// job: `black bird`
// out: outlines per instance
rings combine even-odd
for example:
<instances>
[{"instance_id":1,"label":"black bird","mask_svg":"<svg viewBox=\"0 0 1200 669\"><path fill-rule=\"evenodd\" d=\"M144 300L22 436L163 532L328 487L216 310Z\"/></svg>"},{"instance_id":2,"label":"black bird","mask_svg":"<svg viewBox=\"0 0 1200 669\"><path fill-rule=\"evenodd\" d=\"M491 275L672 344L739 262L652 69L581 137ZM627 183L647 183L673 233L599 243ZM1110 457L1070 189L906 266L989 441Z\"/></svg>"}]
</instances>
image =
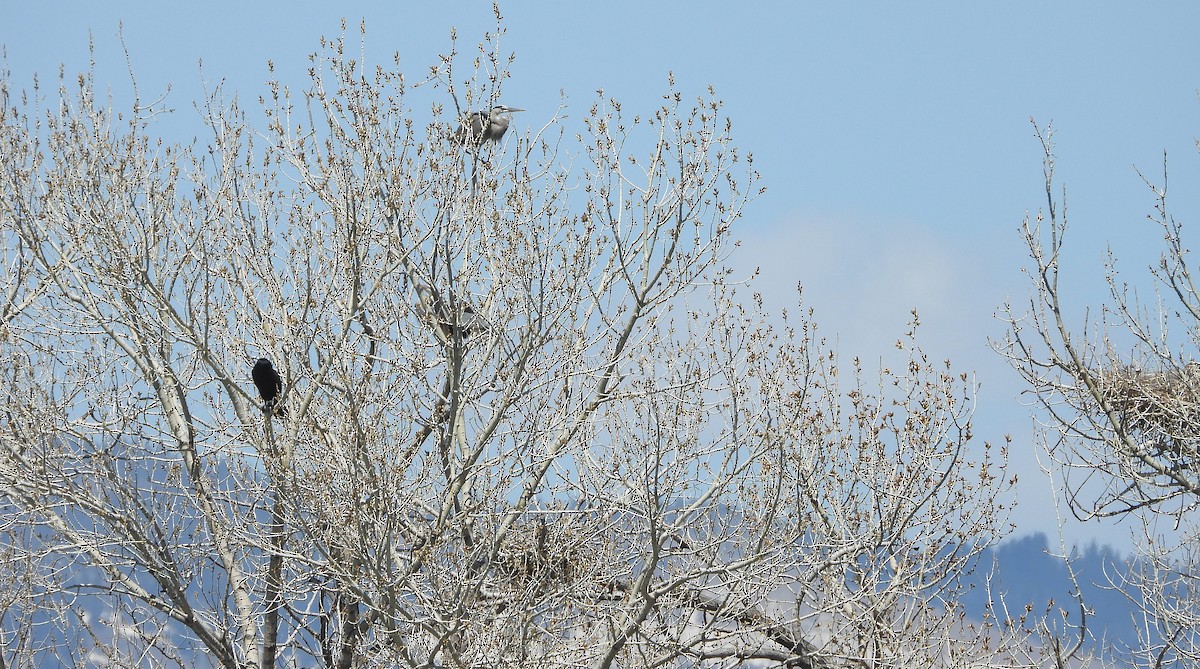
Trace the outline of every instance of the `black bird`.
<instances>
[{"instance_id":1,"label":"black bird","mask_svg":"<svg viewBox=\"0 0 1200 669\"><path fill-rule=\"evenodd\" d=\"M496 104L490 111L479 111L467 114L461 119L460 126L454 137L456 142L460 144L482 145L486 141L498 142L509 128L512 113L525 110Z\"/></svg>"},{"instance_id":2,"label":"black bird","mask_svg":"<svg viewBox=\"0 0 1200 669\"><path fill-rule=\"evenodd\" d=\"M252 379L264 402L263 410L268 411L273 408L279 394L283 388L282 380L269 359L265 358L259 358L253 368L252 373ZM283 415L282 406L275 413Z\"/></svg>"}]
</instances>

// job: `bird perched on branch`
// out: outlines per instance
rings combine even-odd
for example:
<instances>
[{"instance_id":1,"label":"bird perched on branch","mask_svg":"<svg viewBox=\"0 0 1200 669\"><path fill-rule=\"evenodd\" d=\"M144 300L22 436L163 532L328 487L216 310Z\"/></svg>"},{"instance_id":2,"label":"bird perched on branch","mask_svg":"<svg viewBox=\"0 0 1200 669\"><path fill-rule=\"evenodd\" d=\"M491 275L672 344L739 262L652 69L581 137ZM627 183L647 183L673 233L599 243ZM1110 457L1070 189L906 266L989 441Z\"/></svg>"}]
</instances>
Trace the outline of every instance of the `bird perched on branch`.
<instances>
[{"instance_id":1,"label":"bird perched on branch","mask_svg":"<svg viewBox=\"0 0 1200 669\"><path fill-rule=\"evenodd\" d=\"M415 284L422 316L435 328L435 333L443 343L456 339L464 340L491 327L488 321L464 300L452 298L454 304L448 305L444 299L426 283L418 280Z\"/></svg>"},{"instance_id":2,"label":"bird perched on branch","mask_svg":"<svg viewBox=\"0 0 1200 669\"><path fill-rule=\"evenodd\" d=\"M278 397L283 388L282 379L268 358L259 358L253 368L251 373L253 381L264 402L263 412L284 416L283 406L275 407Z\"/></svg>"},{"instance_id":3,"label":"bird perched on branch","mask_svg":"<svg viewBox=\"0 0 1200 669\"><path fill-rule=\"evenodd\" d=\"M498 142L507 131L511 121L511 113L525 111L520 108L509 107L504 105L496 105L489 111L482 110L465 115L460 122L460 126L454 136L455 143L476 146L482 145L485 141Z\"/></svg>"}]
</instances>

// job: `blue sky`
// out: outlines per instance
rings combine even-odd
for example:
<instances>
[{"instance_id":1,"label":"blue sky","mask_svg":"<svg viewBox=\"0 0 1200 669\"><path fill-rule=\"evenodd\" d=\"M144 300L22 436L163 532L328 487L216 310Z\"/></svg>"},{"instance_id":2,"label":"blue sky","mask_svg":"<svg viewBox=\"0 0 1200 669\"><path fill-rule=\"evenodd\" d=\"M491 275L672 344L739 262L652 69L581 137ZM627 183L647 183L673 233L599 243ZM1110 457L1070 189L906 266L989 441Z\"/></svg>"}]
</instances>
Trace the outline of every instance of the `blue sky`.
<instances>
[{"instance_id":1,"label":"blue sky","mask_svg":"<svg viewBox=\"0 0 1200 669\"><path fill-rule=\"evenodd\" d=\"M924 323L920 340L935 359L950 357L960 369L974 370L981 385L976 435L983 440L1014 436L1011 470L1021 476L1021 504L1014 518L1019 532L1056 531L1043 478L1033 460L1033 426L1015 375L986 343L1004 332L994 314L1007 298L1023 303L1029 291L1019 272L1026 259L1016 231L1025 213L1043 205L1040 149L1028 119L1055 124L1060 182L1068 186L1072 227L1064 288L1075 305L1097 304L1103 294L1101 259L1107 243L1116 247L1128 280L1148 286L1146 266L1157 257L1158 230L1145 221L1154 201L1133 168L1155 177L1168 153L1175 216L1195 221L1200 170L1194 139L1200 131L1200 3L1030 2L832 3L628 2L581 3L516 0L506 3L504 48L517 54L504 102L529 109L517 121L539 126L553 116L564 93L570 119L582 118L600 87L632 109L653 109L673 71L684 94L699 94L711 83L724 101L740 145L753 152L769 192L748 208L735 265L764 270L757 287L774 307L793 305L796 282L844 358L885 356L915 307ZM143 98L173 87L168 101L187 128L197 120L191 106L206 78L251 103L264 89L267 58L297 87L320 35L336 35L345 16L352 36L366 19L366 62L386 63L397 50L405 67L418 77L446 46L454 26L467 50L495 25L489 2L219 3L119 2L0 3L0 38L13 79L24 88L38 71L51 84L61 62L72 72L87 67L89 30L94 37L98 77L119 103L128 100L129 81L117 32L120 20ZM1070 523L1067 538L1124 543L1126 529Z\"/></svg>"}]
</instances>

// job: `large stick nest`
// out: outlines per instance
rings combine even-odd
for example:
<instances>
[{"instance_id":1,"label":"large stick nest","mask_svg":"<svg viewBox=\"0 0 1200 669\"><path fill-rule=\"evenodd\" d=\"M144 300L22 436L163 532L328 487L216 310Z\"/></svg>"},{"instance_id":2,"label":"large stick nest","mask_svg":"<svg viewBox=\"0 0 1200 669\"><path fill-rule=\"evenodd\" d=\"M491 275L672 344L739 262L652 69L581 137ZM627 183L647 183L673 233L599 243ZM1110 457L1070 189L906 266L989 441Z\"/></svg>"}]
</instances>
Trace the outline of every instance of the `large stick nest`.
<instances>
[{"instance_id":1,"label":"large stick nest","mask_svg":"<svg viewBox=\"0 0 1200 669\"><path fill-rule=\"evenodd\" d=\"M1125 433L1156 454L1195 462L1200 444L1200 363L1192 362L1183 367L1160 372L1146 372L1130 367L1120 366L1103 370L1096 375L1102 397L1119 416Z\"/></svg>"},{"instance_id":2,"label":"large stick nest","mask_svg":"<svg viewBox=\"0 0 1200 669\"><path fill-rule=\"evenodd\" d=\"M538 521L519 525L513 529L512 534L502 546L498 556L497 573L508 586L515 589L540 591L570 586L581 573L587 571L588 558L580 549L580 540L577 529L566 523L538 519Z\"/></svg>"}]
</instances>

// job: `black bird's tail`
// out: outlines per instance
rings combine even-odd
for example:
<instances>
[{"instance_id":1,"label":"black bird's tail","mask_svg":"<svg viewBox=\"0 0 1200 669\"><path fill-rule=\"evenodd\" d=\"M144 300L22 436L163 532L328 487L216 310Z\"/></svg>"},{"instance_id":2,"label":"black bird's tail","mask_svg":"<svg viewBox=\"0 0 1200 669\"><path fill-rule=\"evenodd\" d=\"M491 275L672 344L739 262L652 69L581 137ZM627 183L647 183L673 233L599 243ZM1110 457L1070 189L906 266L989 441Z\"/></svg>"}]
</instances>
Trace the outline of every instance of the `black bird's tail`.
<instances>
[{"instance_id":1,"label":"black bird's tail","mask_svg":"<svg viewBox=\"0 0 1200 669\"><path fill-rule=\"evenodd\" d=\"M284 405L279 402L279 398L277 397L265 402L262 408L264 413L268 413L276 417L283 418L288 418L288 413Z\"/></svg>"}]
</instances>

